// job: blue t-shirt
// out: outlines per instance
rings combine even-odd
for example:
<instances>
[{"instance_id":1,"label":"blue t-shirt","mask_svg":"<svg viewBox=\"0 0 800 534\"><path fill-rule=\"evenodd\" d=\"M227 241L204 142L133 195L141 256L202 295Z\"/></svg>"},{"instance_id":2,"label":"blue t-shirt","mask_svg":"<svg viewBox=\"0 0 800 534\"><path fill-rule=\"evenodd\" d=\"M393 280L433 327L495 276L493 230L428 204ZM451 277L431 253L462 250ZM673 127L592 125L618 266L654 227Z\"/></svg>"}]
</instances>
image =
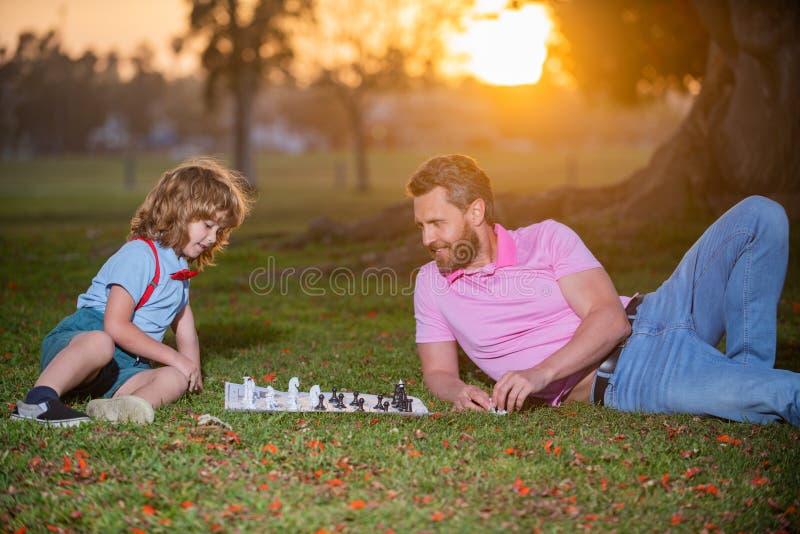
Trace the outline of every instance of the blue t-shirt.
<instances>
[{"instance_id":1,"label":"blue t-shirt","mask_svg":"<svg viewBox=\"0 0 800 534\"><path fill-rule=\"evenodd\" d=\"M111 286L115 284L124 288L137 304L155 275L155 259L152 251L147 243L141 240L133 240L123 245L101 268L86 292L78 297L77 307L94 309L104 314ZM153 339L161 342L167 329L172 323L177 314L188 304L189 280L171 280L170 275L189 266L184 258L179 258L172 248L166 248L154 241L158 255L160 267L160 276L157 286L144 306L134 312L132 323Z\"/></svg>"}]
</instances>

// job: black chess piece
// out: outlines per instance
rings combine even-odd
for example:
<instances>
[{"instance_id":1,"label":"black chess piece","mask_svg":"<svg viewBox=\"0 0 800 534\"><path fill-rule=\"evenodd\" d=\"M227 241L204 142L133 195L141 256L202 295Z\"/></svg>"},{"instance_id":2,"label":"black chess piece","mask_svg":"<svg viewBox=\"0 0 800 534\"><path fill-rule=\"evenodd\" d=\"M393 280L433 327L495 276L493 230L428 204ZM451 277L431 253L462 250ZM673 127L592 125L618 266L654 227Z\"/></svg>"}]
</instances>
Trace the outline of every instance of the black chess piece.
<instances>
[{"instance_id":1,"label":"black chess piece","mask_svg":"<svg viewBox=\"0 0 800 534\"><path fill-rule=\"evenodd\" d=\"M343 392L338 394L337 403L337 408L341 409L345 409L346 407L344 401L344 396Z\"/></svg>"},{"instance_id":2,"label":"black chess piece","mask_svg":"<svg viewBox=\"0 0 800 534\"><path fill-rule=\"evenodd\" d=\"M324 405L324 394L319 394L319 398L318 396L319 401L318 405L315 406L313 410L324 411L327 409Z\"/></svg>"},{"instance_id":3,"label":"black chess piece","mask_svg":"<svg viewBox=\"0 0 800 534\"><path fill-rule=\"evenodd\" d=\"M358 406L357 411L361 411L361 412L365 411L363 406L364 404L364 398L359 398L358 401Z\"/></svg>"},{"instance_id":4,"label":"black chess piece","mask_svg":"<svg viewBox=\"0 0 800 534\"><path fill-rule=\"evenodd\" d=\"M382 410L382 406L383 396L382 394L378 394L377 397L377 403L373 408L373 410Z\"/></svg>"},{"instance_id":5,"label":"black chess piece","mask_svg":"<svg viewBox=\"0 0 800 534\"><path fill-rule=\"evenodd\" d=\"M336 387L332 387L332 394L329 400L329 403L336 403L337 399L337 389Z\"/></svg>"},{"instance_id":6,"label":"black chess piece","mask_svg":"<svg viewBox=\"0 0 800 534\"><path fill-rule=\"evenodd\" d=\"M383 410L384 412L388 412L389 411L389 407L390 403L389 401L384 401L383 406Z\"/></svg>"},{"instance_id":7,"label":"black chess piece","mask_svg":"<svg viewBox=\"0 0 800 534\"><path fill-rule=\"evenodd\" d=\"M359 392L355 391L353 393L353 399L351 403L349 404L352 406L358 406L359 396Z\"/></svg>"},{"instance_id":8,"label":"black chess piece","mask_svg":"<svg viewBox=\"0 0 800 534\"><path fill-rule=\"evenodd\" d=\"M413 399L409 398L407 398L406 401L406 407L405 411L407 412L411 412L413 411L412 406Z\"/></svg>"},{"instance_id":9,"label":"black chess piece","mask_svg":"<svg viewBox=\"0 0 800 534\"><path fill-rule=\"evenodd\" d=\"M395 383L394 393L392 398L391 405L394 407L396 407L399 401L400 389L400 383L396 384Z\"/></svg>"}]
</instances>

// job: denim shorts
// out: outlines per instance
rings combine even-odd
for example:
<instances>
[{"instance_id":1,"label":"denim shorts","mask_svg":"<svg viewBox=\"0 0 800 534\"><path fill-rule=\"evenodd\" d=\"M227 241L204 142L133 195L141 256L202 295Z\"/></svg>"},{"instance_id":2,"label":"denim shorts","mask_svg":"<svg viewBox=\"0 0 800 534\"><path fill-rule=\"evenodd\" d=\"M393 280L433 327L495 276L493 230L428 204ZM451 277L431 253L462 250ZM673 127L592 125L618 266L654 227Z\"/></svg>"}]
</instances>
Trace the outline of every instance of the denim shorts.
<instances>
[{"instance_id":1,"label":"denim shorts","mask_svg":"<svg viewBox=\"0 0 800 534\"><path fill-rule=\"evenodd\" d=\"M65 397L81 398L88 397L94 398L99 397L109 398L126 382L136 374L152 369L147 361L136 357L116 346L113 358L107 365L102 368L95 379L72 390L65 393ZM62 320L43 340L40 364L42 372L50 363L70 342L78 334L90 331L104 331L103 314L96 310L87 308L81 308L71 315Z\"/></svg>"}]
</instances>

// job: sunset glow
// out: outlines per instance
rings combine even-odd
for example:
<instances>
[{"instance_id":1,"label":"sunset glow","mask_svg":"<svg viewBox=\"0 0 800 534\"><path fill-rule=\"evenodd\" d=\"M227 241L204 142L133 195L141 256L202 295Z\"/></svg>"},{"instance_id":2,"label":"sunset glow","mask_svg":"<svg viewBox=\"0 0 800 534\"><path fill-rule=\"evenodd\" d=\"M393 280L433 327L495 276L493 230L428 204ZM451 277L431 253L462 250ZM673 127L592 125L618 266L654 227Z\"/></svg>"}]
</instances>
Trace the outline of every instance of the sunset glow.
<instances>
[{"instance_id":1,"label":"sunset glow","mask_svg":"<svg viewBox=\"0 0 800 534\"><path fill-rule=\"evenodd\" d=\"M476 9L478 16L473 20L467 22L465 31L452 37L449 43L451 52L463 57L457 70L464 71L487 83L494 85L520 85L536 83L541 76L543 64L547 54L546 46L552 27L547 8L541 4L527 4L516 10L505 9L506 0L484 0L477 3Z\"/></svg>"}]
</instances>

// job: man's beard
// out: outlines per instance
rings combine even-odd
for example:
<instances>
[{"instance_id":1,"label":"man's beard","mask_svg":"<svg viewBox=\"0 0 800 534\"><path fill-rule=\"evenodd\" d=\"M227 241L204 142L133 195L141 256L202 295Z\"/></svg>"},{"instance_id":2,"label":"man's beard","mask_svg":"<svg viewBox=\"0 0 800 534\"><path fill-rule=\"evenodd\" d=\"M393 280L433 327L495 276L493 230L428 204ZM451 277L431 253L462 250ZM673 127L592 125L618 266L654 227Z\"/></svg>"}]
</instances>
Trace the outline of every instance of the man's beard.
<instances>
[{"instance_id":1,"label":"man's beard","mask_svg":"<svg viewBox=\"0 0 800 534\"><path fill-rule=\"evenodd\" d=\"M480 250L480 243L477 232L466 224L460 238L452 243L440 242L432 243L429 247L429 251L434 258L440 272L446 275L451 273L457 270L465 268L474 262ZM448 254L443 257L437 257L436 249L446 248Z\"/></svg>"}]
</instances>

